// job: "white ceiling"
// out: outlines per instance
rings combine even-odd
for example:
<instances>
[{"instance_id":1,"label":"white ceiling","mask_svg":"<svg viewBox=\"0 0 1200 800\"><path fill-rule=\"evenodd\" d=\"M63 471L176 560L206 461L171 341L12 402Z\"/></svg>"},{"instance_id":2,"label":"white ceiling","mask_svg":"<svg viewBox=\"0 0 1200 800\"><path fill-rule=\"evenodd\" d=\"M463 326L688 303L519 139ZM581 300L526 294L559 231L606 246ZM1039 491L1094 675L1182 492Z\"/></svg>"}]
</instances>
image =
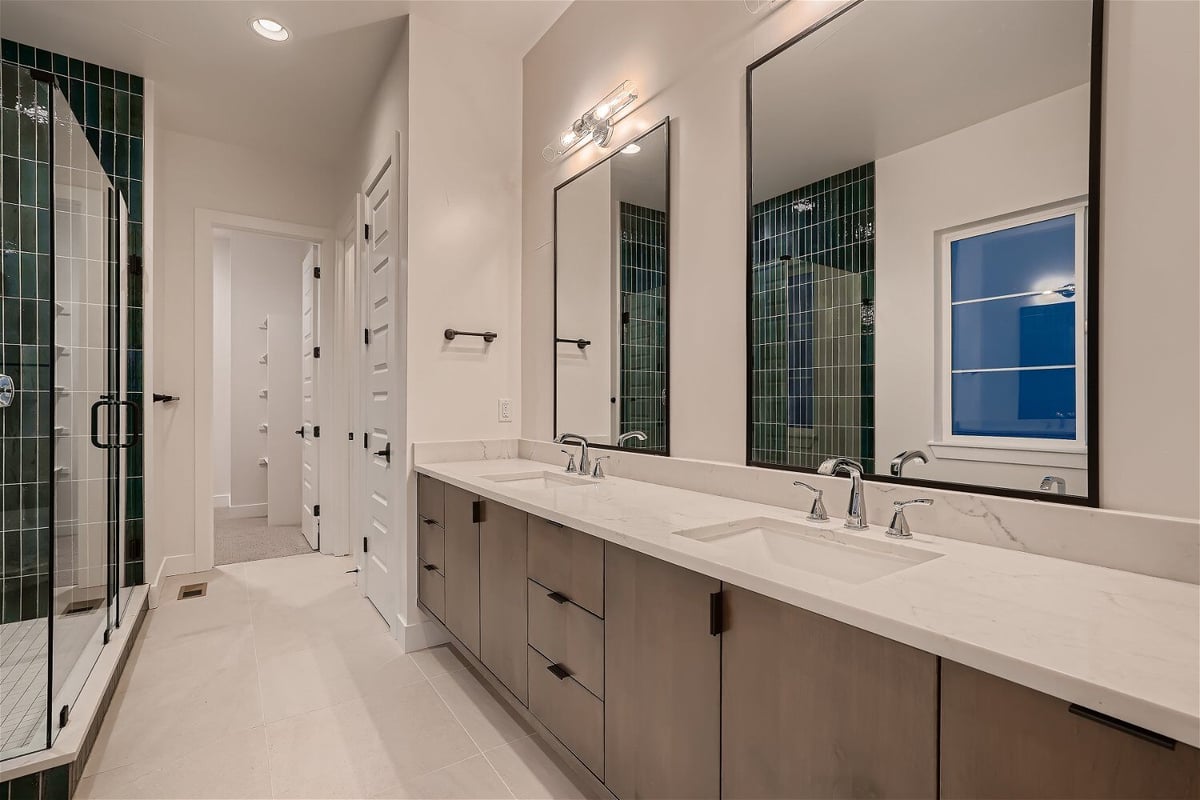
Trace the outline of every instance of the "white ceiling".
<instances>
[{"instance_id":1,"label":"white ceiling","mask_svg":"<svg viewBox=\"0 0 1200 800\"><path fill-rule=\"evenodd\" d=\"M839 172L895 153L1088 82L1090 73L1091 3L1074 0L945 0L867 0L766 63L753 72L754 200L758 202Z\"/></svg>"},{"instance_id":2,"label":"white ceiling","mask_svg":"<svg viewBox=\"0 0 1200 800\"><path fill-rule=\"evenodd\" d=\"M413 11L522 57L565 10L571 0L2 0L2 21L4 37L154 79L160 122L167 128L271 151L305 161L334 164L355 141L355 129ZM267 41L249 31L248 19L264 16L276 19L289 28L293 37L282 45Z\"/></svg>"}]
</instances>

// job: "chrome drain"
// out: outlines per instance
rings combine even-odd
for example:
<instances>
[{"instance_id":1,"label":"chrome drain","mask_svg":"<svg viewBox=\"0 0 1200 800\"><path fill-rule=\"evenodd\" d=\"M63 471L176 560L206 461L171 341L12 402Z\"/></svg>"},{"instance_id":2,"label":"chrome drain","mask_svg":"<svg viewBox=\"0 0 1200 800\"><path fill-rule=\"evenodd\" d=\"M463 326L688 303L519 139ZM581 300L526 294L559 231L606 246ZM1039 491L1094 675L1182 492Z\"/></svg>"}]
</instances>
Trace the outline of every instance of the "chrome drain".
<instances>
[{"instance_id":1,"label":"chrome drain","mask_svg":"<svg viewBox=\"0 0 1200 800\"><path fill-rule=\"evenodd\" d=\"M190 584L181 586L178 595L177 599L181 600L202 597L206 596L208 583L202 582L200 583Z\"/></svg>"}]
</instances>

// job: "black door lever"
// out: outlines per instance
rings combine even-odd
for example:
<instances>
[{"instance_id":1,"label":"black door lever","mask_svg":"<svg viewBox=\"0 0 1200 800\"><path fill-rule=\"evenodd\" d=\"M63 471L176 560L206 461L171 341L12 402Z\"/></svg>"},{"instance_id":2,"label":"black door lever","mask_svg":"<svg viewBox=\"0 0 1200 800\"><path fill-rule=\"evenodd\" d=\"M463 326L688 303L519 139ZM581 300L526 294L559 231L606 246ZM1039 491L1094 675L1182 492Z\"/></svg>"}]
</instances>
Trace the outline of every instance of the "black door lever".
<instances>
[{"instance_id":1,"label":"black door lever","mask_svg":"<svg viewBox=\"0 0 1200 800\"><path fill-rule=\"evenodd\" d=\"M385 458L388 464L392 463L391 462L391 446L390 441L385 444L384 449L379 451L375 451L374 455L381 456Z\"/></svg>"},{"instance_id":2,"label":"black door lever","mask_svg":"<svg viewBox=\"0 0 1200 800\"><path fill-rule=\"evenodd\" d=\"M305 430L303 426L295 431L294 432L295 434L300 436L302 438L306 437L305 436Z\"/></svg>"}]
</instances>

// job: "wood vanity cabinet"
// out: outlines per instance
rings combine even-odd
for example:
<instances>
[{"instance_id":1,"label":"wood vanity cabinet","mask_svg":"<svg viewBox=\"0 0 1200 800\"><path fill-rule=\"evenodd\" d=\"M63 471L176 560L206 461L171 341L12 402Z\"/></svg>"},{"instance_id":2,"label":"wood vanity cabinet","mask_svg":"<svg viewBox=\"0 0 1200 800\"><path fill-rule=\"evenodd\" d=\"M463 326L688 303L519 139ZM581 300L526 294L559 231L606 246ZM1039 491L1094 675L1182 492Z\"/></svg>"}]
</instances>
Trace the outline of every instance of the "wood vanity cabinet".
<instances>
[{"instance_id":1,"label":"wood vanity cabinet","mask_svg":"<svg viewBox=\"0 0 1200 800\"><path fill-rule=\"evenodd\" d=\"M935 798L937 794L938 720L937 656L726 583L723 593L722 692L722 798Z\"/></svg>"},{"instance_id":2,"label":"wood vanity cabinet","mask_svg":"<svg viewBox=\"0 0 1200 800\"><path fill-rule=\"evenodd\" d=\"M418 475L418 566L417 581L419 602L438 619L445 623L445 549L444 512L444 484L426 476Z\"/></svg>"},{"instance_id":3,"label":"wood vanity cabinet","mask_svg":"<svg viewBox=\"0 0 1200 800\"><path fill-rule=\"evenodd\" d=\"M943 660L941 707L941 786L943 798L1042 798L1102 800L1121 798L1200 798L1200 750L1152 735L1084 710L1053 697L948 660Z\"/></svg>"},{"instance_id":4,"label":"wood vanity cabinet","mask_svg":"<svg viewBox=\"0 0 1200 800\"><path fill-rule=\"evenodd\" d=\"M476 657L480 657L480 587L479 580L480 550L480 527L478 521L481 500L478 496L451 485L443 484L444 497L446 588L444 624Z\"/></svg>"},{"instance_id":5,"label":"wood vanity cabinet","mask_svg":"<svg viewBox=\"0 0 1200 800\"><path fill-rule=\"evenodd\" d=\"M478 575L478 610L480 625L479 658L523 705L528 705L528 672L529 668L527 610L527 513L490 500L483 500L479 526Z\"/></svg>"},{"instance_id":6,"label":"wood vanity cabinet","mask_svg":"<svg viewBox=\"0 0 1200 800\"><path fill-rule=\"evenodd\" d=\"M720 793L721 737L721 636L713 630L713 597L721 588L717 580L606 542L604 577L605 680L604 707L604 783L621 800L640 798L718 798Z\"/></svg>"}]
</instances>

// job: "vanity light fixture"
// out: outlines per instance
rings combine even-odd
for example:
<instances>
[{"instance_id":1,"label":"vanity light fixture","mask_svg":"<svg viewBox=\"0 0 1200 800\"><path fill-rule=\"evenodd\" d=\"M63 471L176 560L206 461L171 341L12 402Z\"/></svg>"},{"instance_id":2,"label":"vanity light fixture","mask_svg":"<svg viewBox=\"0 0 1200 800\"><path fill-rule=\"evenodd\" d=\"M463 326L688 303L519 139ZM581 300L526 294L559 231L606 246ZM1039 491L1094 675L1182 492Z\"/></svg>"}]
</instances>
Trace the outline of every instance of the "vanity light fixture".
<instances>
[{"instance_id":1,"label":"vanity light fixture","mask_svg":"<svg viewBox=\"0 0 1200 800\"><path fill-rule=\"evenodd\" d=\"M631 81L626 80L575 121L544 148L542 155L545 161L552 163L571 150L583 143L590 141L603 148L611 141L615 120L618 114L634 102L638 97L638 91Z\"/></svg>"},{"instance_id":2,"label":"vanity light fixture","mask_svg":"<svg viewBox=\"0 0 1200 800\"><path fill-rule=\"evenodd\" d=\"M277 21L267 18L255 18L250 20L249 24L251 29L256 33L263 37L272 41L279 42L285 41L290 37L290 33L287 28Z\"/></svg>"},{"instance_id":3,"label":"vanity light fixture","mask_svg":"<svg viewBox=\"0 0 1200 800\"><path fill-rule=\"evenodd\" d=\"M641 152L641 148L638 144L634 143L630 143L619 151L624 154L633 155Z\"/></svg>"}]
</instances>

